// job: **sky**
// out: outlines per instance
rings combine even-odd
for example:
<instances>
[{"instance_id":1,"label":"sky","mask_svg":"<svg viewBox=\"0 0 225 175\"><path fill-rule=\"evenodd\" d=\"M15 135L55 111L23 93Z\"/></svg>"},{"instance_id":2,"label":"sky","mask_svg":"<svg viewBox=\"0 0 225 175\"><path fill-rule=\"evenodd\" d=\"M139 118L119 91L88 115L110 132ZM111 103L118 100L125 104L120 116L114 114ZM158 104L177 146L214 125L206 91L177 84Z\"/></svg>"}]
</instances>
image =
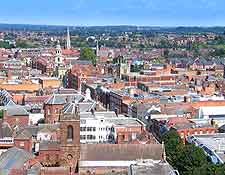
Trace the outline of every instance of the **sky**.
<instances>
[{"instance_id":1,"label":"sky","mask_svg":"<svg viewBox=\"0 0 225 175\"><path fill-rule=\"evenodd\" d=\"M0 23L25 24L36 24L59 25L88 26L120 25L158 26L225 26L225 0L2 0L0 8Z\"/></svg>"}]
</instances>

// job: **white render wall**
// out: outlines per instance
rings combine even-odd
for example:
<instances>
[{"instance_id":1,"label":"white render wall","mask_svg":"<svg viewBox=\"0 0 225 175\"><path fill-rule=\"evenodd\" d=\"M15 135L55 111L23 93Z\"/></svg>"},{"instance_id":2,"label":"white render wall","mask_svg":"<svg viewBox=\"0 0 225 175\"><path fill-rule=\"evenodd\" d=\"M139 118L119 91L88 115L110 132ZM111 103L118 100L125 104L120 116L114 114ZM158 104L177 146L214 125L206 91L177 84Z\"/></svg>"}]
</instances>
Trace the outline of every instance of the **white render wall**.
<instances>
[{"instance_id":1,"label":"white render wall","mask_svg":"<svg viewBox=\"0 0 225 175\"><path fill-rule=\"evenodd\" d=\"M44 119L44 114L40 113L35 114L31 113L29 115L29 124L32 125L37 124L38 120L43 119Z\"/></svg>"},{"instance_id":2,"label":"white render wall","mask_svg":"<svg viewBox=\"0 0 225 175\"><path fill-rule=\"evenodd\" d=\"M81 129L82 127L86 127L86 131L80 131L80 136L86 136L86 138L85 140L81 139L80 140L81 143L102 143L106 142L106 143L110 141L108 137L111 133L115 139L115 133L110 129L115 127L110 123L105 122L104 119L97 119L89 118L87 119L81 119L80 125ZM88 126L89 127L94 128L95 126L95 131L87 131ZM88 135L92 135L95 136L95 139L88 139L87 137Z\"/></svg>"}]
</instances>

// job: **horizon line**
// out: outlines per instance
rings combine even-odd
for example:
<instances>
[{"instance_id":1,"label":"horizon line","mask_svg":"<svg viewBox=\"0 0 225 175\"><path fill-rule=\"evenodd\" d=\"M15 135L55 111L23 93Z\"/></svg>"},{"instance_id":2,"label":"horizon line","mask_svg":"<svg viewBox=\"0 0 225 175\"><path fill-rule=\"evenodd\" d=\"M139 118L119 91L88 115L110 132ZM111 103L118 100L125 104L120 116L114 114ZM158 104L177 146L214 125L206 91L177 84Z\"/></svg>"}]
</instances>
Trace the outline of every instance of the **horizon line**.
<instances>
[{"instance_id":1,"label":"horizon line","mask_svg":"<svg viewBox=\"0 0 225 175\"><path fill-rule=\"evenodd\" d=\"M127 24L115 24L97 25L76 25L58 24L41 24L23 23L10 23L0 22L0 25L16 25L39 26L46 26L63 27L121 27L119 26L124 27L128 26L131 27L142 27L163 28L177 28L181 27L188 28L195 28L193 27L200 28L213 28L218 27L222 28L225 27L225 25L173 25L169 26L165 25L145 25Z\"/></svg>"}]
</instances>

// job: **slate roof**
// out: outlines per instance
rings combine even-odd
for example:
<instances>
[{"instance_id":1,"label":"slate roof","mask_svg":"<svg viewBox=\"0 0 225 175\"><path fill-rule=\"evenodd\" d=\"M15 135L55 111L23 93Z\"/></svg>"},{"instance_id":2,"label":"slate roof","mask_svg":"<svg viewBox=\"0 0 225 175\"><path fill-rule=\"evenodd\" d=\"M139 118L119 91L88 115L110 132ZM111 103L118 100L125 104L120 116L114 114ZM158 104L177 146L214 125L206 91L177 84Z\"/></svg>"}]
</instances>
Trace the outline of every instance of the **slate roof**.
<instances>
[{"instance_id":1,"label":"slate roof","mask_svg":"<svg viewBox=\"0 0 225 175\"><path fill-rule=\"evenodd\" d=\"M80 118L92 118L98 116L96 117L101 117L101 116L105 118L115 118L118 116L114 113L116 112L110 111L107 111L103 112L95 112L94 114L91 112L81 112L80 114Z\"/></svg>"},{"instance_id":2,"label":"slate roof","mask_svg":"<svg viewBox=\"0 0 225 175\"><path fill-rule=\"evenodd\" d=\"M84 96L83 96L79 94L70 94L64 95L66 94L54 94L48 98L45 102L45 104L52 105L57 104L61 105L65 104L69 102L73 102L77 103L82 101L84 100Z\"/></svg>"},{"instance_id":3,"label":"slate roof","mask_svg":"<svg viewBox=\"0 0 225 175\"><path fill-rule=\"evenodd\" d=\"M155 162L150 165L131 165L130 170L131 168L131 175L176 175L176 174L171 166L167 163L160 163L162 162L156 163Z\"/></svg>"},{"instance_id":4,"label":"slate roof","mask_svg":"<svg viewBox=\"0 0 225 175\"><path fill-rule=\"evenodd\" d=\"M7 116L28 116L29 114L25 108L24 106L16 105L12 106L6 106L5 108L7 111Z\"/></svg>"},{"instance_id":5,"label":"slate roof","mask_svg":"<svg viewBox=\"0 0 225 175\"><path fill-rule=\"evenodd\" d=\"M16 105L12 99L11 95L5 90L3 89L4 90L0 90L0 105L3 106L11 106Z\"/></svg>"},{"instance_id":6,"label":"slate roof","mask_svg":"<svg viewBox=\"0 0 225 175\"><path fill-rule=\"evenodd\" d=\"M81 146L81 161L128 161L140 159L146 159L161 160L162 155L163 151L161 144L148 144L146 145L138 144L92 144L85 144Z\"/></svg>"},{"instance_id":7,"label":"slate roof","mask_svg":"<svg viewBox=\"0 0 225 175\"><path fill-rule=\"evenodd\" d=\"M60 143L57 141L42 141L39 146L40 151L49 150L59 150L60 148Z\"/></svg>"},{"instance_id":8,"label":"slate roof","mask_svg":"<svg viewBox=\"0 0 225 175\"><path fill-rule=\"evenodd\" d=\"M36 137L38 133L39 132L43 132L45 130L49 130L47 131L53 132L58 129L59 129L60 124L58 123L56 124L40 124L37 126L28 126L21 128L20 129L17 133L19 134L20 133L24 131L25 129L27 133L28 132L29 132L28 136L31 135L34 137Z\"/></svg>"},{"instance_id":9,"label":"slate roof","mask_svg":"<svg viewBox=\"0 0 225 175\"><path fill-rule=\"evenodd\" d=\"M29 160L33 158L33 155L30 153L25 151L25 150L14 147L7 150L7 151L1 154L0 159L0 174L3 175L8 175L10 170L13 169L19 169L23 168L24 164L25 163Z\"/></svg>"},{"instance_id":10,"label":"slate roof","mask_svg":"<svg viewBox=\"0 0 225 175\"><path fill-rule=\"evenodd\" d=\"M90 109L94 109L95 105L95 103L93 102L87 102L77 103L79 104L72 102L71 103L67 103L64 107L62 111L64 112L62 113L69 114L73 114L75 112L75 108L77 104L79 107L79 111L82 112L88 112L92 110Z\"/></svg>"},{"instance_id":11,"label":"slate roof","mask_svg":"<svg viewBox=\"0 0 225 175\"><path fill-rule=\"evenodd\" d=\"M7 123L3 123L1 120L0 123L0 138L8 137L12 137L13 132L9 124Z\"/></svg>"},{"instance_id":12,"label":"slate roof","mask_svg":"<svg viewBox=\"0 0 225 175\"><path fill-rule=\"evenodd\" d=\"M32 135L28 130L23 130L21 131L16 135L15 139L29 139L33 136Z\"/></svg>"}]
</instances>

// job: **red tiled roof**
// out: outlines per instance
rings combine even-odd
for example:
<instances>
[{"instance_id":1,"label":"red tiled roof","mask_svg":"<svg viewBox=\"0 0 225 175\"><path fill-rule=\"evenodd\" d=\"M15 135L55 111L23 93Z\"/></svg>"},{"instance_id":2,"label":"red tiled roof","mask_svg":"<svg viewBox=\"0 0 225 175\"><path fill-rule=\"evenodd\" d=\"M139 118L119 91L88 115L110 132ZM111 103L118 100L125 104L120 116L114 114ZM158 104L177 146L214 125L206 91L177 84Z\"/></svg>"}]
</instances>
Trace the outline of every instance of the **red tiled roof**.
<instances>
[{"instance_id":1,"label":"red tiled roof","mask_svg":"<svg viewBox=\"0 0 225 175\"><path fill-rule=\"evenodd\" d=\"M189 120L184 117L171 117L173 118L169 118L167 122L167 125L170 126L180 124L186 124L191 123Z\"/></svg>"},{"instance_id":2,"label":"red tiled roof","mask_svg":"<svg viewBox=\"0 0 225 175\"><path fill-rule=\"evenodd\" d=\"M62 49L62 54L65 55L78 55L81 53L77 50L69 49L64 49L63 51Z\"/></svg>"},{"instance_id":3,"label":"red tiled roof","mask_svg":"<svg viewBox=\"0 0 225 175\"><path fill-rule=\"evenodd\" d=\"M39 102L43 102L49 98L49 96L27 96L25 99L26 102L34 102L32 103Z\"/></svg>"}]
</instances>

